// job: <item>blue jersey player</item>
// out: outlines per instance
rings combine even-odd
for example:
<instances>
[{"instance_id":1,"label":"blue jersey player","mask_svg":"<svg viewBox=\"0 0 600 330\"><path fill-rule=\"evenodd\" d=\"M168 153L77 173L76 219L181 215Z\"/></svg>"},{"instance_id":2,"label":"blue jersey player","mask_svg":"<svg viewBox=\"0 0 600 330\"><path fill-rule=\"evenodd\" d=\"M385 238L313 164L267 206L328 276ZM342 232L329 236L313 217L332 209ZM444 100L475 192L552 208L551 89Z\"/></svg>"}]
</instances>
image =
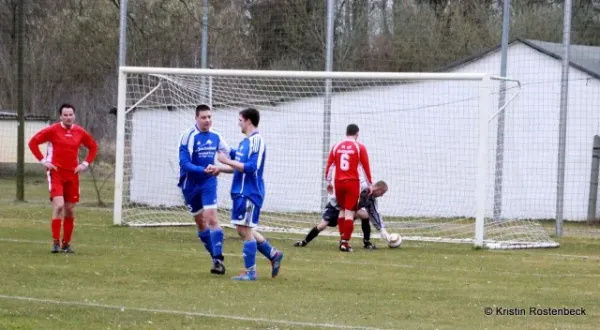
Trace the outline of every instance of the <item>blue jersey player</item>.
<instances>
[{"instance_id":1,"label":"blue jersey player","mask_svg":"<svg viewBox=\"0 0 600 330\"><path fill-rule=\"evenodd\" d=\"M225 153L219 153L217 159L222 163L231 167L222 169L223 172L233 172L231 191L232 204L231 221L238 233L243 239L243 251L245 270L240 276L233 277L232 280L249 281L256 281L256 255L257 251L264 255L272 264L272 277L277 277L283 257L282 252L272 247L264 237L254 229L259 223L259 218L265 195L265 188L263 178L266 154L265 142L257 129L260 118L259 110L249 108L239 112L239 124L242 133L246 136L237 149L229 155Z\"/></svg>"},{"instance_id":2,"label":"blue jersey player","mask_svg":"<svg viewBox=\"0 0 600 330\"><path fill-rule=\"evenodd\" d=\"M217 219L217 176L220 170L214 167L216 152L230 152L230 148L218 133L211 130L212 122L212 112L209 106L202 104L196 107L196 125L182 134L179 150L180 177L178 186L181 188L185 202L196 223L198 236L211 256L213 263L211 273L221 275L225 274L224 259L222 252L224 235Z\"/></svg>"}]
</instances>

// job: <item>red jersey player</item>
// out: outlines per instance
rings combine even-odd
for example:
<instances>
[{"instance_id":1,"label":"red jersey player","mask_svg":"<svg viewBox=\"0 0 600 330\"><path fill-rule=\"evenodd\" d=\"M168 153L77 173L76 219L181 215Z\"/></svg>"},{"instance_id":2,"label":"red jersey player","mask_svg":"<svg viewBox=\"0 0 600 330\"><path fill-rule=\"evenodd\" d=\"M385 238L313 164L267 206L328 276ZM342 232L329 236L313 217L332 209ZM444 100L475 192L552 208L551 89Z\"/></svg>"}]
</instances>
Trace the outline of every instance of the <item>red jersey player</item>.
<instances>
[{"instance_id":1,"label":"red jersey player","mask_svg":"<svg viewBox=\"0 0 600 330\"><path fill-rule=\"evenodd\" d=\"M354 227L354 214L356 211L360 194L360 171L365 177L371 193L372 180L368 154L365 146L357 141L359 130L358 126L354 124L349 124L346 130L346 138L335 145L331 149L325 171L326 175L326 180L329 180L329 172L334 165L333 186L336 199L341 209L338 218L338 226L341 238L339 250L351 253L352 249L349 243ZM333 188L329 185L328 189Z\"/></svg>"},{"instance_id":2,"label":"red jersey player","mask_svg":"<svg viewBox=\"0 0 600 330\"><path fill-rule=\"evenodd\" d=\"M73 253L70 243L74 226L74 208L79 199L79 173L85 170L94 159L97 153L97 144L91 135L83 128L74 124L75 116L75 108L68 104L64 104L59 108L60 122L45 128L34 135L29 142L28 146L35 157L46 167L49 186L50 198L53 207L51 224L53 243L52 253L57 253L61 250L67 253ZM78 151L82 144L89 150L84 162L79 163ZM46 158L40 151L39 144L48 143ZM60 242L60 234L63 217L64 215L64 229L61 247Z\"/></svg>"}]
</instances>

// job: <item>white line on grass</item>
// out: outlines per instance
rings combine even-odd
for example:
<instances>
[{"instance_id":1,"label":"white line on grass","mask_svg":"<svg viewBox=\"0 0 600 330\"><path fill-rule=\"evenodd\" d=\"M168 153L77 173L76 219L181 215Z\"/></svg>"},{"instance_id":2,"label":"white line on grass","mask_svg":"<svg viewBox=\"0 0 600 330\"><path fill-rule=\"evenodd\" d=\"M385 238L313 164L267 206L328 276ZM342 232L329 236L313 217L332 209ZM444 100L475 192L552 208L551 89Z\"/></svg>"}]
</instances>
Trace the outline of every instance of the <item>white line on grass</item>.
<instances>
[{"instance_id":1,"label":"white line on grass","mask_svg":"<svg viewBox=\"0 0 600 330\"><path fill-rule=\"evenodd\" d=\"M231 315L207 313L203 312L192 312L176 310L147 308L121 306L101 304L88 302L64 301L31 297L18 296L0 295L0 299L13 300L62 305L67 305L83 307L90 307L108 309L119 310L122 312L129 310L138 312L155 313L191 316L226 319L271 324L279 324L320 328L356 329L377 330L380 328L352 326L328 323L316 323L295 321L248 317Z\"/></svg>"},{"instance_id":2,"label":"white line on grass","mask_svg":"<svg viewBox=\"0 0 600 330\"><path fill-rule=\"evenodd\" d=\"M403 264L398 262L392 263L381 263L365 261L347 260L341 260L337 259L325 260L321 259L317 260L313 259L294 256L294 260L313 263L318 262L321 264L342 264L381 267L386 267L412 269L416 268L421 269L440 270L440 267L409 264ZM532 276L552 278L570 277L581 278L600 278L600 274L590 274L568 273L553 274L533 273L526 273L503 271L505 272L494 272L498 274L516 276ZM0 242L22 243L35 244L49 244L48 241L29 240L17 239L0 238ZM159 249L145 248L149 251L153 250L158 251L169 252L186 253L190 251L186 250L166 249L163 248ZM468 272L472 272L472 270L468 268L453 268L443 267L443 271ZM235 257L242 257L240 254L224 253L224 256ZM98 247L101 245L85 244L80 244L81 247ZM595 259L595 257L571 255L573 257L577 257ZM548 256L559 256L563 257L568 255L548 254Z\"/></svg>"}]
</instances>

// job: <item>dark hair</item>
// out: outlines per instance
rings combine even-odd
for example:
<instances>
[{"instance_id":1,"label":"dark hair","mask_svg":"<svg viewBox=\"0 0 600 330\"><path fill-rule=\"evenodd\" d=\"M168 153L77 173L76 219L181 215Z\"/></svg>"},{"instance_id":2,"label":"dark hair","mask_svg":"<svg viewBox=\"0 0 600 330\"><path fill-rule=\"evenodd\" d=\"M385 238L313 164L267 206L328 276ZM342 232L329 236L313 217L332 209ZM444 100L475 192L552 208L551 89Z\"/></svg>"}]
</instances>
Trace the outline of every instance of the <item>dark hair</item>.
<instances>
[{"instance_id":1,"label":"dark hair","mask_svg":"<svg viewBox=\"0 0 600 330\"><path fill-rule=\"evenodd\" d=\"M359 131L359 127L355 124L349 124L346 129L346 136L352 136L356 135Z\"/></svg>"},{"instance_id":2,"label":"dark hair","mask_svg":"<svg viewBox=\"0 0 600 330\"><path fill-rule=\"evenodd\" d=\"M71 108L75 113L75 107L73 105L66 103L62 104L59 108L59 115L62 115L62 110L66 108Z\"/></svg>"},{"instance_id":3,"label":"dark hair","mask_svg":"<svg viewBox=\"0 0 600 330\"><path fill-rule=\"evenodd\" d=\"M205 104L201 104L197 106L195 112L196 110L196 116L198 116L201 111L211 111L211 108L207 105Z\"/></svg>"},{"instance_id":4,"label":"dark hair","mask_svg":"<svg viewBox=\"0 0 600 330\"><path fill-rule=\"evenodd\" d=\"M239 112L243 119L248 120L250 120L252 124L257 128L260 120L260 115L259 111L253 108L247 108Z\"/></svg>"}]
</instances>

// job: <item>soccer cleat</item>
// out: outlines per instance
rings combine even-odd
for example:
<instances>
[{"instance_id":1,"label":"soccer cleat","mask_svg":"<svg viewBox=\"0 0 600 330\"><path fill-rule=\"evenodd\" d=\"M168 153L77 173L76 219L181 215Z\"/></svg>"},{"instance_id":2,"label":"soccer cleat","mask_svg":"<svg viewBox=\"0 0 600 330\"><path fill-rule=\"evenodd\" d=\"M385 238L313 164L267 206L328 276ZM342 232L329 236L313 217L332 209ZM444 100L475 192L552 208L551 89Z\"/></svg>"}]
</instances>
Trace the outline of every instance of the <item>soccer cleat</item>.
<instances>
[{"instance_id":1,"label":"soccer cleat","mask_svg":"<svg viewBox=\"0 0 600 330\"><path fill-rule=\"evenodd\" d=\"M60 252L60 244L58 240L54 240L52 248L51 253L56 253Z\"/></svg>"},{"instance_id":2,"label":"soccer cleat","mask_svg":"<svg viewBox=\"0 0 600 330\"><path fill-rule=\"evenodd\" d=\"M232 277L232 280L237 281L255 281L257 280L256 271L244 271L238 276L236 276Z\"/></svg>"},{"instance_id":3,"label":"soccer cleat","mask_svg":"<svg viewBox=\"0 0 600 330\"><path fill-rule=\"evenodd\" d=\"M278 251L275 256L271 261L272 269L272 278L274 278L278 275L283 257L284 257L283 252L279 251Z\"/></svg>"},{"instance_id":4,"label":"soccer cleat","mask_svg":"<svg viewBox=\"0 0 600 330\"><path fill-rule=\"evenodd\" d=\"M62 249L61 247L61 252L66 253L76 253L71 249L70 244L63 244Z\"/></svg>"},{"instance_id":5,"label":"soccer cleat","mask_svg":"<svg viewBox=\"0 0 600 330\"><path fill-rule=\"evenodd\" d=\"M300 240L295 242L294 242L293 246L298 247L305 247L308 243L304 240Z\"/></svg>"},{"instance_id":6,"label":"soccer cleat","mask_svg":"<svg viewBox=\"0 0 600 330\"><path fill-rule=\"evenodd\" d=\"M215 262L213 265L213 266L210 271L212 274L223 275L225 274L226 270L224 265L220 262Z\"/></svg>"},{"instance_id":7,"label":"soccer cleat","mask_svg":"<svg viewBox=\"0 0 600 330\"><path fill-rule=\"evenodd\" d=\"M369 241L364 241L364 249L372 250L377 249L377 246L375 245Z\"/></svg>"},{"instance_id":8,"label":"soccer cleat","mask_svg":"<svg viewBox=\"0 0 600 330\"><path fill-rule=\"evenodd\" d=\"M339 247L340 251L345 252L353 252L353 250L352 248L347 241L341 241Z\"/></svg>"}]
</instances>

